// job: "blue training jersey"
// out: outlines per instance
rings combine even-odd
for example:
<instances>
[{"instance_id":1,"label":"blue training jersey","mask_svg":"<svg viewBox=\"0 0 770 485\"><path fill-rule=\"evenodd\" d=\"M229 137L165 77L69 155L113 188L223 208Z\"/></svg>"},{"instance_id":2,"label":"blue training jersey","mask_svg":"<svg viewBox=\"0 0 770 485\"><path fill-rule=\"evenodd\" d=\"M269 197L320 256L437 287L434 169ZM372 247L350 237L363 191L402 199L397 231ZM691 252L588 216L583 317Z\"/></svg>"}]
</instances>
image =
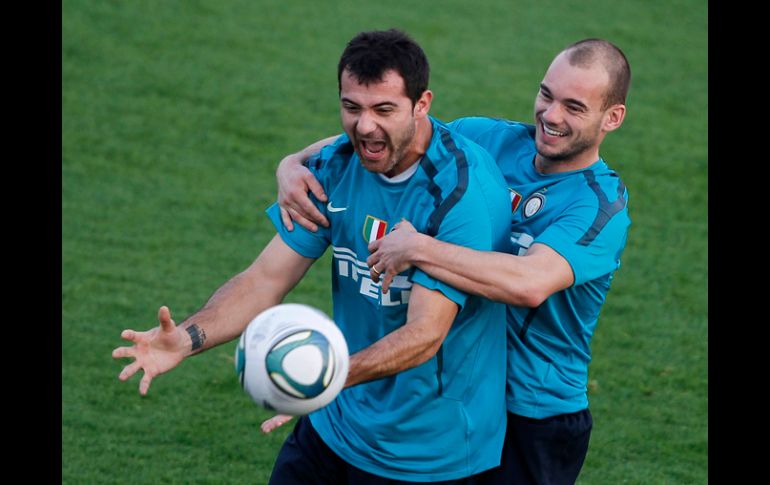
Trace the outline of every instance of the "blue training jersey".
<instances>
[{"instance_id":1,"label":"blue training jersey","mask_svg":"<svg viewBox=\"0 0 770 485\"><path fill-rule=\"evenodd\" d=\"M601 159L585 169L553 174L541 174L534 167L535 152L534 126L510 121L470 116L453 121L449 126L481 145L495 158L507 181L510 193L512 255L524 255L532 244L541 243L549 246L567 260L574 274L574 285L552 295L535 309L508 305L508 364L507 407L512 413L538 419L582 410L588 407L587 391L588 367L591 358L590 341L614 273L620 267L620 256L625 246L630 220L627 207L628 193L619 176Z\"/></svg>"},{"instance_id":2,"label":"blue training jersey","mask_svg":"<svg viewBox=\"0 0 770 485\"><path fill-rule=\"evenodd\" d=\"M345 134L308 161L308 166L321 183L328 197L328 204L315 203L331 224L314 234L298 225L289 233L281 223L277 204L266 211L285 242L301 255L318 259L331 244L333 250L332 285L334 319L344 334L352 355L405 324L412 283L439 291L459 306L458 314L437 354L425 363L397 374L344 389L331 404L309 415L312 424L327 445L348 463L379 476L408 481L440 481L465 477L499 465L505 429L505 373L506 345L505 306L455 289L414 268L395 277L388 293L383 294L378 283L372 282L366 262L369 242L381 237L404 217L419 231L448 242L483 250L507 251L509 245L510 205L505 181L493 159L477 145L449 130L443 123L431 118L433 133L429 147L411 177L395 182L365 169Z\"/></svg>"}]
</instances>

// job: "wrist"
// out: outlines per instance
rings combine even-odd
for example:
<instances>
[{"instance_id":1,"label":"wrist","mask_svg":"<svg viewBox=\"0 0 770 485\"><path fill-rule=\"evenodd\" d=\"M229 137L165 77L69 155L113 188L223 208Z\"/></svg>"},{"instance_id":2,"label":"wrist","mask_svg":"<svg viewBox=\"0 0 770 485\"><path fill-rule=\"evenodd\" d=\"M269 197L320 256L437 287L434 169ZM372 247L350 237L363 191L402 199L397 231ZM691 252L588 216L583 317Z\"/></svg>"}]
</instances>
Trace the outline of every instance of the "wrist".
<instances>
[{"instance_id":1,"label":"wrist","mask_svg":"<svg viewBox=\"0 0 770 485\"><path fill-rule=\"evenodd\" d=\"M429 246L433 238L421 233L415 233L415 239L414 244L408 245L407 255L408 261L410 264L415 266L419 264L427 261L427 257L429 253Z\"/></svg>"},{"instance_id":2,"label":"wrist","mask_svg":"<svg viewBox=\"0 0 770 485\"><path fill-rule=\"evenodd\" d=\"M188 353L190 355L198 353L203 350L207 337L205 331L197 324L193 323L185 328L184 330L189 342L185 349Z\"/></svg>"}]
</instances>

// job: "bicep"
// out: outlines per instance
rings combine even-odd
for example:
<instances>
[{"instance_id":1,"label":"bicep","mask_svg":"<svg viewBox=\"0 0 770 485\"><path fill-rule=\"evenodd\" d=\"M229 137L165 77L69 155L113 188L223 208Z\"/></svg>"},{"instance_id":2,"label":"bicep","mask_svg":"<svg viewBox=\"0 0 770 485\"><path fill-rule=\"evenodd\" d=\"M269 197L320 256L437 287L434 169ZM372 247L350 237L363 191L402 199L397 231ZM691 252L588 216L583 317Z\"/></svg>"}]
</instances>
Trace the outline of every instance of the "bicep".
<instances>
[{"instance_id":1,"label":"bicep","mask_svg":"<svg viewBox=\"0 0 770 485\"><path fill-rule=\"evenodd\" d=\"M407 313L407 324L420 329L432 340L436 341L439 346L446 336L459 310L459 306L440 291L429 289L416 283L412 286Z\"/></svg>"},{"instance_id":2,"label":"bicep","mask_svg":"<svg viewBox=\"0 0 770 485\"><path fill-rule=\"evenodd\" d=\"M258 279L260 284L268 285L277 292L283 295L287 293L299 282L315 260L301 255L284 242L280 235L276 234L260 254L247 271L251 273L253 277Z\"/></svg>"}]
</instances>

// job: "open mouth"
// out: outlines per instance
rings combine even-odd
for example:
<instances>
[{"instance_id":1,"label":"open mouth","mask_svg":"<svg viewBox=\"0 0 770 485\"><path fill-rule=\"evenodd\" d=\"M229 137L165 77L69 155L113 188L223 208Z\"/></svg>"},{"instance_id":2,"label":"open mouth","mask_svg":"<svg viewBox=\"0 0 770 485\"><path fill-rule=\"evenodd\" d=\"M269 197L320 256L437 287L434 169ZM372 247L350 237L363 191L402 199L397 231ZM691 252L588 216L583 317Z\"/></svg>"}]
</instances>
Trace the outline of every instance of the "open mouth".
<instances>
[{"instance_id":1,"label":"open mouth","mask_svg":"<svg viewBox=\"0 0 770 485\"><path fill-rule=\"evenodd\" d=\"M362 154L367 158L372 159L378 159L384 156L386 150L387 144L383 141L365 140L361 140L360 145Z\"/></svg>"}]
</instances>

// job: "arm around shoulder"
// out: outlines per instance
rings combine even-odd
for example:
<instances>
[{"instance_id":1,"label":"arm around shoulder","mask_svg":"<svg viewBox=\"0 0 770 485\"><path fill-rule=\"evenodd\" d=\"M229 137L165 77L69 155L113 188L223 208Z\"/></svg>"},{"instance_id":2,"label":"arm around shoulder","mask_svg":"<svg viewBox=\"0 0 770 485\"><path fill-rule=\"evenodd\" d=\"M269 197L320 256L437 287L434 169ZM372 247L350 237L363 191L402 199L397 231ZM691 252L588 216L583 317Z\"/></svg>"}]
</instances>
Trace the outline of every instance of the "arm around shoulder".
<instances>
[{"instance_id":1,"label":"arm around shoulder","mask_svg":"<svg viewBox=\"0 0 770 485\"><path fill-rule=\"evenodd\" d=\"M480 251L440 241L420 234L419 239L410 253L413 264L432 276L468 293L479 295L498 302L527 307L537 307L547 298L554 293L572 285L574 278L570 264L557 252L544 244L534 244L524 256L492 251Z\"/></svg>"},{"instance_id":2,"label":"arm around shoulder","mask_svg":"<svg viewBox=\"0 0 770 485\"><path fill-rule=\"evenodd\" d=\"M318 229L316 223L328 228L328 221L313 204L308 195L308 191L312 192L319 201L326 201L326 196L322 186L304 164L311 156L319 151L325 146L335 141L340 135L336 135L316 142L295 153L288 155L282 159L276 170L276 176L278 188L278 203L280 207L282 221L289 231L293 230L292 221L295 221L307 229L314 232Z\"/></svg>"}]
</instances>

